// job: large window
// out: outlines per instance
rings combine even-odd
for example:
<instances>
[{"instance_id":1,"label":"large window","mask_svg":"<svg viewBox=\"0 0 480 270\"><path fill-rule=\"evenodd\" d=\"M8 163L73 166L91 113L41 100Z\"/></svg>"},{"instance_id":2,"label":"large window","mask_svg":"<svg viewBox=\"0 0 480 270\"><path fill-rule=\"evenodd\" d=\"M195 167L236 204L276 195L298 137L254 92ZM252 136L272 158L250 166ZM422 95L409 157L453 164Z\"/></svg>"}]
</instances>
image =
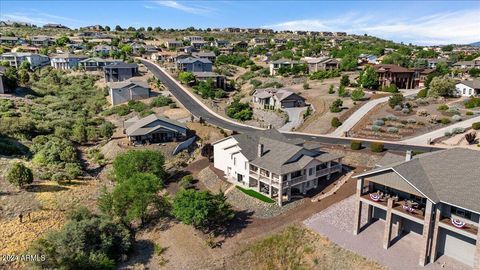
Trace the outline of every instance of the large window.
<instances>
[{"instance_id":1,"label":"large window","mask_svg":"<svg viewBox=\"0 0 480 270\"><path fill-rule=\"evenodd\" d=\"M303 174L302 173L301 171L296 171L292 173L291 174L291 179L298 177L299 177Z\"/></svg>"},{"instance_id":2,"label":"large window","mask_svg":"<svg viewBox=\"0 0 480 270\"><path fill-rule=\"evenodd\" d=\"M451 214L461 217L466 219L471 220L471 212L467 211L463 209L452 206L451 209Z\"/></svg>"}]
</instances>

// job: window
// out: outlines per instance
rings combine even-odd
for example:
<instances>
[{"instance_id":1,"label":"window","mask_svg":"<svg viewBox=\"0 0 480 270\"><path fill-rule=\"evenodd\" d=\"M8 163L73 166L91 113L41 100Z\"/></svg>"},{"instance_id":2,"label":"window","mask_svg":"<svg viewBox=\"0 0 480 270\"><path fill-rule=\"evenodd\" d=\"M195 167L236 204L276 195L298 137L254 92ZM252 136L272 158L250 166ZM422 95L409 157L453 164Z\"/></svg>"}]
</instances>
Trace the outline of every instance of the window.
<instances>
[{"instance_id":1,"label":"window","mask_svg":"<svg viewBox=\"0 0 480 270\"><path fill-rule=\"evenodd\" d=\"M313 168L310 168L309 171L309 175L313 175Z\"/></svg>"},{"instance_id":2,"label":"window","mask_svg":"<svg viewBox=\"0 0 480 270\"><path fill-rule=\"evenodd\" d=\"M234 156L233 161L234 167L236 164L236 156L235 158Z\"/></svg>"},{"instance_id":3,"label":"window","mask_svg":"<svg viewBox=\"0 0 480 270\"><path fill-rule=\"evenodd\" d=\"M237 173L237 181L239 182L243 182L243 175Z\"/></svg>"},{"instance_id":4,"label":"window","mask_svg":"<svg viewBox=\"0 0 480 270\"><path fill-rule=\"evenodd\" d=\"M471 220L471 214L470 212L463 209L462 209L455 207L452 206L451 209L451 213L457 216L467 219Z\"/></svg>"},{"instance_id":5,"label":"window","mask_svg":"<svg viewBox=\"0 0 480 270\"><path fill-rule=\"evenodd\" d=\"M296 171L292 173L291 174L291 179L298 177L302 175L302 172L300 171Z\"/></svg>"}]
</instances>

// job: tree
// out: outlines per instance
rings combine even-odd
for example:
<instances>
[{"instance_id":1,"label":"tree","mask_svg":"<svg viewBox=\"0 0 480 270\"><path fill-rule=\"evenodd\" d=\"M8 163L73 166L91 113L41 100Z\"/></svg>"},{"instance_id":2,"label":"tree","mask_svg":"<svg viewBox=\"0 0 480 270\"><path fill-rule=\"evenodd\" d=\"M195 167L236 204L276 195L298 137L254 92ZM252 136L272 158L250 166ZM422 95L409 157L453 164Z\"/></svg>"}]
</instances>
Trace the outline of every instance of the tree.
<instances>
[{"instance_id":1,"label":"tree","mask_svg":"<svg viewBox=\"0 0 480 270\"><path fill-rule=\"evenodd\" d=\"M81 143L83 143L87 141L87 130L84 121L79 121L73 126L71 135L71 139L76 142Z\"/></svg>"},{"instance_id":2,"label":"tree","mask_svg":"<svg viewBox=\"0 0 480 270\"><path fill-rule=\"evenodd\" d=\"M156 206L160 205L160 197L157 196L157 192L163 186L163 180L150 173L144 173L136 172L125 180L117 184L111 193L109 193L104 189L99 199L98 205L101 211L106 214L120 219L126 226L136 219L140 220L140 224L144 224L147 216L147 209L151 206Z\"/></svg>"},{"instance_id":3,"label":"tree","mask_svg":"<svg viewBox=\"0 0 480 270\"><path fill-rule=\"evenodd\" d=\"M15 67L7 67L4 72L5 84L5 86L7 89L14 90L17 88L18 84L18 80L17 69L16 71Z\"/></svg>"},{"instance_id":4,"label":"tree","mask_svg":"<svg viewBox=\"0 0 480 270\"><path fill-rule=\"evenodd\" d=\"M334 94L335 93L334 86L332 83L329 87L328 94Z\"/></svg>"},{"instance_id":5,"label":"tree","mask_svg":"<svg viewBox=\"0 0 480 270\"><path fill-rule=\"evenodd\" d=\"M45 256L45 260L35 261L32 266L42 269L115 269L115 264L130 251L133 245L133 240L129 231L124 225L114 222L109 218L93 214L85 208L80 208L69 214L67 223L58 231L52 231L45 236L34 241L28 250L33 254L41 254Z\"/></svg>"},{"instance_id":6,"label":"tree","mask_svg":"<svg viewBox=\"0 0 480 270\"><path fill-rule=\"evenodd\" d=\"M357 101L362 100L365 96L365 94L362 88L358 88L354 90L353 90L350 96L353 101Z\"/></svg>"},{"instance_id":7,"label":"tree","mask_svg":"<svg viewBox=\"0 0 480 270\"><path fill-rule=\"evenodd\" d=\"M348 90L346 90L345 86L341 85L340 84L338 91L338 96L341 97L346 97L350 94Z\"/></svg>"},{"instance_id":8,"label":"tree","mask_svg":"<svg viewBox=\"0 0 480 270\"><path fill-rule=\"evenodd\" d=\"M349 76L347 75L342 75L340 82L340 85L347 86L350 84Z\"/></svg>"},{"instance_id":9,"label":"tree","mask_svg":"<svg viewBox=\"0 0 480 270\"><path fill-rule=\"evenodd\" d=\"M26 167L22 162L18 162L13 164L11 168L7 171L6 178L10 183L20 188L24 188L22 187L27 184L31 184L33 181L33 174L30 168Z\"/></svg>"},{"instance_id":10,"label":"tree","mask_svg":"<svg viewBox=\"0 0 480 270\"><path fill-rule=\"evenodd\" d=\"M342 125L342 123L339 119L338 117L333 117L331 121L331 126L335 128L336 128Z\"/></svg>"},{"instance_id":11,"label":"tree","mask_svg":"<svg viewBox=\"0 0 480 270\"><path fill-rule=\"evenodd\" d=\"M26 85L30 78L28 71L25 69L20 69L17 74L18 76L18 82L22 85Z\"/></svg>"},{"instance_id":12,"label":"tree","mask_svg":"<svg viewBox=\"0 0 480 270\"><path fill-rule=\"evenodd\" d=\"M104 27L104 30L108 32L111 30L110 25L109 27L108 25Z\"/></svg>"},{"instance_id":13,"label":"tree","mask_svg":"<svg viewBox=\"0 0 480 270\"><path fill-rule=\"evenodd\" d=\"M207 191L198 191L191 189L186 190L184 189L178 192L175 196L172 208L172 214L183 223L188 225L192 225L197 228L204 229L214 229L215 227L225 225L225 223L234 218L234 213L230 205L226 202L226 198L223 193L213 194Z\"/></svg>"},{"instance_id":14,"label":"tree","mask_svg":"<svg viewBox=\"0 0 480 270\"><path fill-rule=\"evenodd\" d=\"M133 51L133 49L131 45L126 45L128 44L124 45L121 48L121 52L125 54L126 55L131 55Z\"/></svg>"},{"instance_id":15,"label":"tree","mask_svg":"<svg viewBox=\"0 0 480 270\"><path fill-rule=\"evenodd\" d=\"M373 67L370 66L365 69L365 70L361 72L359 78L361 86L368 89L375 89L379 86L378 77Z\"/></svg>"},{"instance_id":16,"label":"tree","mask_svg":"<svg viewBox=\"0 0 480 270\"><path fill-rule=\"evenodd\" d=\"M19 67L20 70L29 70L30 68L30 62L29 62L26 60L22 62Z\"/></svg>"},{"instance_id":17,"label":"tree","mask_svg":"<svg viewBox=\"0 0 480 270\"><path fill-rule=\"evenodd\" d=\"M70 40L67 36L63 36L59 38L56 41L57 46L64 46L71 41Z\"/></svg>"},{"instance_id":18,"label":"tree","mask_svg":"<svg viewBox=\"0 0 480 270\"><path fill-rule=\"evenodd\" d=\"M123 31L122 27L120 25L116 25L115 30L116 31Z\"/></svg>"},{"instance_id":19,"label":"tree","mask_svg":"<svg viewBox=\"0 0 480 270\"><path fill-rule=\"evenodd\" d=\"M340 68L345 71L351 71L356 69L358 64L357 61L356 57L352 55L345 55L341 60L340 64Z\"/></svg>"},{"instance_id":20,"label":"tree","mask_svg":"<svg viewBox=\"0 0 480 270\"><path fill-rule=\"evenodd\" d=\"M138 173L151 173L161 180L165 176L164 165L164 157L162 153L158 151L150 150L130 150L130 151L117 155L113 162L113 173L116 179L120 182L130 178L133 174Z\"/></svg>"},{"instance_id":21,"label":"tree","mask_svg":"<svg viewBox=\"0 0 480 270\"><path fill-rule=\"evenodd\" d=\"M429 97L433 97L436 98L441 96L442 97L446 97L453 96L455 89L455 81L452 79L448 77L444 76L440 77L437 77L433 78L429 86L428 95Z\"/></svg>"},{"instance_id":22,"label":"tree","mask_svg":"<svg viewBox=\"0 0 480 270\"><path fill-rule=\"evenodd\" d=\"M401 105L404 99L403 95L400 93L395 93L389 98L388 103L391 108L393 108L398 105Z\"/></svg>"},{"instance_id":23,"label":"tree","mask_svg":"<svg viewBox=\"0 0 480 270\"><path fill-rule=\"evenodd\" d=\"M226 112L229 117L243 121L246 121L252 119L253 115L253 111L249 104L247 103L241 103L239 99L235 99L228 107L227 105L227 112Z\"/></svg>"},{"instance_id":24,"label":"tree","mask_svg":"<svg viewBox=\"0 0 480 270\"><path fill-rule=\"evenodd\" d=\"M148 26L147 29L148 32L150 32L154 29L150 26Z\"/></svg>"},{"instance_id":25,"label":"tree","mask_svg":"<svg viewBox=\"0 0 480 270\"><path fill-rule=\"evenodd\" d=\"M336 100L332 103L330 107L330 111L333 113L337 113L341 111L342 110L343 102L341 99L338 99Z\"/></svg>"},{"instance_id":26,"label":"tree","mask_svg":"<svg viewBox=\"0 0 480 270\"><path fill-rule=\"evenodd\" d=\"M181 72L179 75L179 80L184 84L189 84L195 80L195 77L192 72Z\"/></svg>"}]
</instances>

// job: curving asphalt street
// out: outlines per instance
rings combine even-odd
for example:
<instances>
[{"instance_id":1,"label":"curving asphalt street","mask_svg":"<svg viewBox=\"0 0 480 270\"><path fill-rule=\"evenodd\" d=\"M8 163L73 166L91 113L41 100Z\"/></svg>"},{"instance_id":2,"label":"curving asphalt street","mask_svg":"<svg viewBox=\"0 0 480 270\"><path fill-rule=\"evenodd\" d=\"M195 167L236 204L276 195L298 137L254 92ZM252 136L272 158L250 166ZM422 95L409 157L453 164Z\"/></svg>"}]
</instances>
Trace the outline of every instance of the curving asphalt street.
<instances>
[{"instance_id":1,"label":"curving asphalt street","mask_svg":"<svg viewBox=\"0 0 480 270\"><path fill-rule=\"evenodd\" d=\"M258 129L252 127L236 123L226 120L203 107L203 105L189 94L184 91L174 80L164 73L157 65L143 59L140 59L143 64L162 82L182 105L193 115L198 118L200 117L210 124L226 129L241 133L253 131ZM349 146L352 138L344 138L320 135L291 132L283 132L285 136L292 138L300 138L307 141L312 141L325 144L340 145ZM435 147L412 145L401 143L397 143L383 142L385 149L393 151L401 151L412 150L429 152L443 149ZM373 140L369 140L362 139L364 146L368 147Z\"/></svg>"}]
</instances>

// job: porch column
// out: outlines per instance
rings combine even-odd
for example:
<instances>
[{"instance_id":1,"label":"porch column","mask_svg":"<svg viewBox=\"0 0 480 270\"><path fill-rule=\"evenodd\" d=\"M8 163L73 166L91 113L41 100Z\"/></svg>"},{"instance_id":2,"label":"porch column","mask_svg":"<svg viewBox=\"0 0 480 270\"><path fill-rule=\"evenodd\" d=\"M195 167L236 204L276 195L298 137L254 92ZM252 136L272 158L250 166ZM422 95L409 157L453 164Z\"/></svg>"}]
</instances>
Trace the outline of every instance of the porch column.
<instances>
[{"instance_id":1,"label":"porch column","mask_svg":"<svg viewBox=\"0 0 480 270\"><path fill-rule=\"evenodd\" d=\"M291 187L287 188L287 201L290 201L291 199L291 188L289 188Z\"/></svg>"},{"instance_id":2,"label":"porch column","mask_svg":"<svg viewBox=\"0 0 480 270\"><path fill-rule=\"evenodd\" d=\"M432 217L434 209L434 206L431 201L427 200L427 203L425 209L425 214L421 244L421 251L419 260L419 264L420 266L424 266L428 263L429 251L429 244L431 236L433 225Z\"/></svg>"},{"instance_id":3,"label":"porch column","mask_svg":"<svg viewBox=\"0 0 480 270\"><path fill-rule=\"evenodd\" d=\"M476 246L474 262L473 269L478 270L480 270L480 221L477 225L477 229L478 229L477 233Z\"/></svg>"},{"instance_id":4,"label":"porch column","mask_svg":"<svg viewBox=\"0 0 480 270\"><path fill-rule=\"evenodd\" d=\"M272 197L272 186L270 185L268 186L269 190L269 197Z\"/></svg>"},{"instance_id":5,"label":"porch column","mask_svg":"<svg viewBox=\"0 0 480 270\"><path fill-rule=\"evenodd\" d=\"M433 263L434 263L437 258L437 252L438 246L437 248L438 241L439 229L439 225L441 214L441 205L438 205L436 208L435 221L433 231L431 249L430 258L430 262ZM478 240L477 243L478 245Z\"/></svg>"},{"instance_id":6,"label":"porch column","mask_svg":"<svg viewBox=\"0 0 480 270\"><path fill-rule=\"evenodd\" d=\"M404 219L402 217L398 216L397 224L395 232L395 236L397 237L401 236L401 235L403 231L403 223Z\"/></svg>"},{"instance_id":7,"label":"porch column","mask_svg":"<svg viewBox=\"0 0 480 270\"><path fill-rule=\"evenodd\" d=\"M280 180L278 191L278 205L281 206L282 206L283 202L283 192L282 183Z\"/></svg>"},{"instance_id":8,"label":"porch column","mask_svg":"<svg viewBox=\"0 0 480 270\"><path fill-rule=\"evenodd\" d=\"M362 203L360 199L360 198L362 191L364 182L364 178L360 178L357 182L357 188L355 197L356 197L355 205L355 209L354 222L353 234L356 235L358 234L361 226L361 221Z\"/></svg>"},{"instance_id":9,"label":"porch column","mask_svg":"<svg viewBox=\"0 0 480 270\"><path fill-rule=\"evenodd\" d=\"M392 225L392 221L393 213L392 215L393 199L391 198L390 197L387 201L387 208L385 225L384 230L383 243L383 247L384 249L388 249L390 245L391 237Z\"/></svg>"},{"instance_id":10,"label":"porch column","mask_svg":"<svg viewBox=\"0 0 480 270\"><path fill-rule=\"evenodd\" d=\"M327 180L330 180L331 176L331 173L330 170L327 176ZM327 168L331 168L331 161L328 161L327 166Z\"/></svg>"}]
</instances>

